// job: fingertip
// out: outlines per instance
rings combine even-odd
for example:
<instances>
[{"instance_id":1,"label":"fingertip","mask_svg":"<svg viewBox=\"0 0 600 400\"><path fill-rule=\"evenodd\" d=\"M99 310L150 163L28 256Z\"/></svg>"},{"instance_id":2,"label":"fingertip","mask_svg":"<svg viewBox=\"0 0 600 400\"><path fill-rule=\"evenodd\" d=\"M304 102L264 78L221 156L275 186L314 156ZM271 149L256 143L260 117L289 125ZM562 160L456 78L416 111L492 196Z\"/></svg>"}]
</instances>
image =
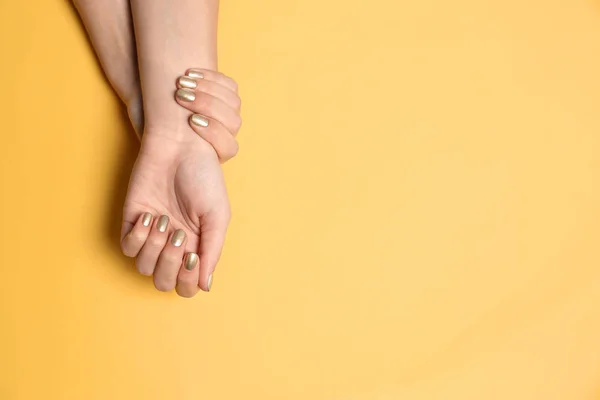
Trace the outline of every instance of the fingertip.
<instances>
[{"instance_id":1,"label":"fingertip","mask_svg":"<svg viewBox=\"0 0 600 400\"><path fill-rule=\"evenodd\" d=\"M214 275L210 274L207 280L207 291L210 292L212 285L213 280L213 276Z\"/></svg>"},{"instance_id":2,"label":"fingertip","mask_svg":"<svg viewBox=\"0 0 600 400\"><path fill-rule=\"evenodd\" d=\"M213 275L216 268L217 261L208 263L205 260L204 264L202 258L200 261L200 276L198 281L198 285L202 290L206 292L210 292L213 282Z\"/></svg>"},{"instance_id":3,"label":"fingertip","mask_svg":"<svg viewBox=\"0 0 600 400\"><path fill-rule=\"evenodd\" d=\"M185 75L192 78L196 78L200 79L204 78L204 71L200 69L196 68L191 68L187 70L186 71Z\"/></svg>"},{"instance_id":4,"label":"fingertip","mask_svg":"<svg viewBox=\"0 0 600 400\"><path fill-rule=\"evenodd\" d=\"M182 267L180 269L177 281L176 291L180 297L191 298L197 294L199 290L197 282L198 282L199 268L198 269L199 259L196 253L188 253L185 257Z\"/></svg>"}]
</instances>

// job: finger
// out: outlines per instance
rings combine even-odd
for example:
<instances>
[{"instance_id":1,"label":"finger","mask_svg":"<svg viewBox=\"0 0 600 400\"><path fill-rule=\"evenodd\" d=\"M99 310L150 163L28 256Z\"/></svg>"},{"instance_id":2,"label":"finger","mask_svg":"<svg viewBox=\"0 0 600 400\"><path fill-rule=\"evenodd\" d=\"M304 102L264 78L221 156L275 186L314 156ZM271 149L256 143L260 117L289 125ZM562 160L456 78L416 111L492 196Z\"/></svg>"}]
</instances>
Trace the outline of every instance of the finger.
<instances>
[{"instance_id":1,"label":"finger","mask_svg":"<svg viewBox=\"0 0 600 400\"><path fill-rule=\"evenodd\" d=\"M182 261L184 253L186 236L184 230L178 229L171 235L170 239L161 252L154 273L154 286L160 291L170 291L175 288L178 274Z\"/></svg>"},{"instance_id":2,"label":"finger","mask_svg":"<svg viewBox=\"0 0 600 400\"><path fill-rule=\"evenodd\" d=\"M191 89L187 89L183 88L176 91L175 99L182 106L195 113L201 114L219 121L224 125L232 135L238 132L242 123L240 115L219 98L203 92L196 92Z\"/></svg>"},{"instance_id":3,"label":"finger","mask_svg":"<svg viewBox=\"0 0 600 400\"><path fill-rule=\"evenodd\" d=\"M143 213L138 219L136 223L130 231L121 241L122 253L128 257L136 257L147 238L151 228L150 226L152 221L152 214L148 213Z\"/></svg>"},{"instance_id":4,"label":"finger","mask_svg":"<svg viewBox=\"0 0 600 400\"><path fill-rule=\"evenodd\" d=\"M241 100L237 93L232 91L228 88L218 83L203 79L182 76L177 79L177 87L193 90L195 93L202 92L214 96L222 101L237 112L239 113L241 106ZM186 104L181 104L185 107L189 109Z\"/></svg>"},{"instance_id":5,"label":"finger","mask_svg":"<svg viewBox=\"0 0 600 400\"><path fill-rule=\"evenodd\" d=\"M216 215L206 217L202 225L200 236L200 265L200 272L198 284L201 289L205 291L210 291L213 279L213 273L220 258L226 234L229 218L228 214Z\"/></svg>"},{"instance_id":6,"label":"finger","mask_svg":"<svg viewBox=\"0 0 600 400\"><path fill-rule=\"evenodd\" d=\"M197 114L193 114L190 118L190 125L197 134L212 145L222 163L234 157L237 153L239 149L238 143L235 139L219 121Z\"/></svg>"},{"instance_id":7,"label":"finger","mask_svg":"<svg viewBox=\"0 0 600 400\"><path fill-rule=\"evenodd\" d=\"M237 93L238 91L238 85L236 81L229 77L217 71L209 70L207 69L193 68L186 71L185 75L192 78L205 79L209 81L215 82L220 84Z\"/></svg>"},{"instance_id":8,"label":"finger","mask_svg":"<svg viewBox=\"0 0 600 400\"><path fill-rule=\"evenodd\" d=\"M199 290L198 283L199 273L198 263L199 259L196 253L188 253L185 258L178 274L177 281L176 290L179 296L189 298L197 294Z\"/></svg>"},{"instance_id":9,"label":"finger","mask_svg":"<svg viewBox=\"0 0 600 400\"><path fill-rule=\"evenodd\" d=\"M148 237L138 255L136 259L136 266L141 275L151 276L154 272L159 255L164 247L168 237L169 219L167 215L163 215L155 221L156 222L152 228Z\"/></svg>"}]
</instances>

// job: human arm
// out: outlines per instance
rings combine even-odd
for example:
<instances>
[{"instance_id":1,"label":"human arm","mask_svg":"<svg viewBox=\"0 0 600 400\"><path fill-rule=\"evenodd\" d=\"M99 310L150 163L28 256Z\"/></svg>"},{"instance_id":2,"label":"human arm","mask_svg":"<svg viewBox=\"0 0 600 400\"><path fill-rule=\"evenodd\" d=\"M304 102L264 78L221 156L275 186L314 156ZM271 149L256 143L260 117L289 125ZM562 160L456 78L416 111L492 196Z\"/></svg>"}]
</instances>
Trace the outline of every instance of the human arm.
<instances>
[{"instance_id":1,"label":"human arm","mask_svg":"<svg viewBox=\"0 0 600 400\"><path fill-rule=\"evenodd\" d=\"M129 0L74 0L73 2L81 18L105 74L118 96L126 106L131 122L139 136L143 130L143 111L137 63L136 45L133 30Z\"/></svg>"},{"instance_id":2,"label":"human arm","mask_svg":"<svg viewBox=\"0 0 600 400\"><path fill-rule=\"evenodd\" d=\"M157 0L152 2L131 0L138 52L138 58L145 113L145 131L139 156L133 171L125 206L122 234L122 247L126 255L136 257L137 270L146 275L153 275L156 287L160 290L169 290L175 287L182 296L193 296L198 286L205 290L209 290L213 272L221 252L230 216L229 204L219 161L213 148L191 130L189 124L190 112L178 106L173 99L179 76L184 74L189 64L212 72L216 67L216 34L218 2L214 0ZM218 95L202 93L189 103L200 107L206 115L220 108L216 106L224 102ZM198 252L198 268L186 269L181 261L185 253L185 261ZM224 126L239 127L239 114L229 113L226 121L221 121ZM157 225L162 216L170 218L167 230L161 231ZM176 247L171 240L176 234L185 236L185 240ZM153 223L147 226L142 223L146 212L151 213ZM188 286L194 273L197 278L195 288ZM199 79L210 80L208 76Z\"/></svg>"}]
</instances>

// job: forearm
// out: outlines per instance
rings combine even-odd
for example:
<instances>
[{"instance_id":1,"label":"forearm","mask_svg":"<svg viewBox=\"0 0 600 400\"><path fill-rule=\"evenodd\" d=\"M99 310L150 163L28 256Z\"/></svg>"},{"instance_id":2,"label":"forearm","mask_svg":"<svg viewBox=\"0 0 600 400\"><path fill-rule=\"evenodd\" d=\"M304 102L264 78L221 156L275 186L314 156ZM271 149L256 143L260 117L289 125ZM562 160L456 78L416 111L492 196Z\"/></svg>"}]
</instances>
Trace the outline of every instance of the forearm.
<instances>
[{"instance_id":1,"label":"forearm","mask_svg":"<svg viewBox=\"0 0 600 400\"><path fill-rule=\"evenodd\" d=\"M131 6L137 43L138 59L144 106L146 127L147 131L157 130L174 135L189 132L188 117L190 113L178 106L174 99L174 82L190 67L217 69L217 32L218 0L131 0Z\"/></svg>"},{"instance_id":2,"label":"forearm","mask_svg":"<svg viewBox=\"0 0 600 400\"><path fill-rule=\"evenodd\" d=\"M128 0L73 0L80 15L104 71L116 92L123 102L129 105L140 94L135 45L129 2Z\"/></svg>"}]
</instances>

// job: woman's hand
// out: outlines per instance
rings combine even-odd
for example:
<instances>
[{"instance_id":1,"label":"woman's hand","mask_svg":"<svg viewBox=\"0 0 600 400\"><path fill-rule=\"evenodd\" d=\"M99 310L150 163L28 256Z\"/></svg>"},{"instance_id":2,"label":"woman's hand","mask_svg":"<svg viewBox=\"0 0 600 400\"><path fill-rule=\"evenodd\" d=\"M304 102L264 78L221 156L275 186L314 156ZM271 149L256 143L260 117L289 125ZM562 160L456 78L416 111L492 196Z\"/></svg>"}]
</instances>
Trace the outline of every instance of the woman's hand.
<instances>
[{"instance_id":1,"label":"woman's hand","mask_svg":"<svg viewBox=\"0 0 600 400\"><path fill-rule=\"evenodd\" d=\"M169 291L175 288L182 297L193 297L197 292L199 287L206 291L210 290L213 272L221 253L230 216L229 202L219 161L213 147L190 131L174 140L170 132L151 132L144 135L140 152L133 170L125 203L121 241L123 254L135 258L138 271L144 275L153 275L156 288L162 291Z\"/></svg>"},{"instance_id":2,"label":"woman's hand","mask_svg":"<svg viewBox=\"0 0 600 400\"><path fill-rule=\"evenodd\" d=\"M194 113L189 117L190 125L197 134L213 146L221 162L225 162L235 156L238 151L238 145L235 138L239 131L242 121L240 116L241 100L238 94L238 85L233 79L221 73L205 69L189 69L184 76L179 77L177 81L176 101L185 108Z\"/></svg>"},{"instance_id":3,"label":"woman's hand","mask_svg":"<svg viewBox=\"0 0 600 400\"><path fill-rule=\"evenodd\" d=\"M217 157L223 162L234 156L238 148L235 138L242 122L239 115L240 101L237 91L237 84L230 78L217 72L208 70L191 69L177 80L176 100L183 106L194 113L189 118L190 126L201 137L197 137L191 132L182 132L176 135L171 132L147 131L142 142L142 147L134 168L124 209L124 218L121 244L125 255L136 258L137 270L144 275L153 275L155 284L159 290L168 291L175 288L181 296L190 297L196 294L199 286L208 291L212 282L212 273L219 258L230 216L229 205L221 171Z\"/></svg>"},{"instance_id":4,"label":"woman's hand","mask_svg":"<svg viewBox=\"0 0 600 400\"><path fill-rule=\"evenodd\" d=\"M220 254L229 218L229 205L219 161L230 159L237 151L236 135L240 125L237 85L219 73L209 71L217 67L216 37L217 33L218 0L180 0L175 7L169 0L114 0L102 5L90 0L75 0L105 72L119 96L126 105L131 120L139 136L143 129L142 145L131 178L125 205L121 241L125 255L137 257L136 263L141 273L154 276L155 285L161 290L169 290L175 287L181 296L193 296L199 287L209 291L213 272ZM199 65L209 70L188 71L188 79L179 79L178 98L188 100L179 103L194 113L189 119L196 136L185 124L186 112L169 98L173 91L171 81L181 69L190 65ZM188 252L181 269L184 252Z\"/></svg>"},{"instance_id":5,"label":"woman's hand","mask_svg":"<svg viewBox=\"0 0 600 400\"><path fill-rule=\"evenodd\" d=\"M219 72L205 69L192 68L187 70L185 75L178 78L176 84L175 99L180 105L193 113L190 117L190 125L194 131L214 148L222 164L234 157L238 151L238 145L235 139L240 129L242 120L240 115L241 101L238 92L238 85L233 79ZM127 107L131 122L135 127L143 126L143 118L142 99L137 90L127 103Z\"/></svg>"}]
</instances>

